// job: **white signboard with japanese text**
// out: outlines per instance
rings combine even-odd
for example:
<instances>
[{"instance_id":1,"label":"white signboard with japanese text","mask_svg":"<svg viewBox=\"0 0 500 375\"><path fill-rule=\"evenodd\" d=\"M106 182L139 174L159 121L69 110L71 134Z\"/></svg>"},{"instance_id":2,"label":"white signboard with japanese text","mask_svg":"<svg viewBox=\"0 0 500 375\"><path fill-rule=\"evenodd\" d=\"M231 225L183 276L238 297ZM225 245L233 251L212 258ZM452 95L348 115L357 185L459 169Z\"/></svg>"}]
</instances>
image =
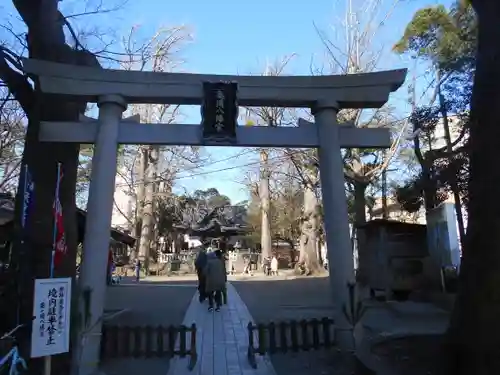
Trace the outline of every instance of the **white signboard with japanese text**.
<instances>
[{"instance_id":1,"label":"white signboard with japanese text","mask_svg":"<svg viewBox=\"0 0 500 375\"><path fill-rule=\"evenodd\" d=\"M39 279L35 280L34 301L31 347L31 358L49 356L67 352L69 351L70 331L71 286L71 278L52 278L50 279Z\"/></svg>"}]
</instances>

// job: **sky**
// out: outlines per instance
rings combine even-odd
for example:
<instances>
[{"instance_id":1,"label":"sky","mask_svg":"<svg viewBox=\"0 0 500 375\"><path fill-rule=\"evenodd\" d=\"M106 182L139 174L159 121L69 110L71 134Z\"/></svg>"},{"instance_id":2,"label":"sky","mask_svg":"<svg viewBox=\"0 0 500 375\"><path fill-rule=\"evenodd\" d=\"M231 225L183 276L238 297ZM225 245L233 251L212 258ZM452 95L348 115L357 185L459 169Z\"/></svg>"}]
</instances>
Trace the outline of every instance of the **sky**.
<instances>
[{"instance_id":1,"label":"sky","mask_svg":"<svg viewBox=\"0 0 500 375\"><path fill-rule=\"evenodd\" d=\"M288 67L286 74L310 74L311 58L319 65L324 58L324 48L314 26L325 31L335 39L335 25L339 25L339 17L343 17L346 1L316 0L314 2L254 0L250 2L219 0L208 1L156 2L145 0L132 12L134 20L142 25L148 24L151 28L161 24L188 24L194 29L194 41L183 54L186 59L185 69L190 72L224 74L255 74L263 71L267 61L272 62L293 54L297 55ZM180 179L177 184L188 190L216 187L221 193L229 196L234 203L248 198L248 189L242 184L248 167L238 167L256 160L256 155L245 152L242 156L213 164L202 169L200 176ZM402 0L396 8L382 29L377 39L380 44L390 46L401 36L406 25L416 10L427 5L435 4L435 1ZM236 148L208 148L214 161L240 154L243 150ZM395 55L386 57L387 61L380 64L381 69L386 69L406 67L408 63ZM199 112L195 110L187 113L186 122L197 124L200 120ZM385 10L392 6L393 1L386 1L387 6L381 7ZM225 168L233 168L214 173L208 173ZM181 173L184 177L190 173Z\"/></svg>"},{"instance_id":2,"label":"sky","mask_svg":"<svg viewBox=\"0 0 500 375\"><path fill-rule=\"evenodd\" d=\"M160 26L186 25L193 31L193 41L182 50L181 54L186 63L181 67L183 71L198 73L227 74L257 74L263 71L267 61L271 63L285 56L295 54L285 73L295 75L310 74L312 60L317 67L324 63L325 49L315 29L314 24L330 38L337 40L342 36L341 19L345 17L346 0L286 1L255 0L249 1L205 0L164 1L154 0L130 0L121 11L102 16L108 27L114 30L116 35L126 35L133 25L141 25L141 36L153 35ZM210 159L210 163L200 169L182 172L176 184L177 191L213 188L228 196L234 203L248 199L248 190L243 183L245 175L249 169L248 164L258 159L256 155L237 148L209 148L202 153ZM382 3L379 20L390 11L390 15L385 21L376 38L375 48L385 48L386 52L381 60L378 70L408 67L409 60L390 53L390 48L402 34L406 25L416 10L428 5L435 5L437 0L400 0L391 12L395 0L372 0ZM184 108L183 113L183 123L200 123L199 108ZM393 94L392 103L401 113L405 114L404 93ZM70 2L62 3L64 15L71 14L72 6ZM0 0L0 9L12 9L11 2L7 0ZM362 0L350 0L354 10L360 9L359 4L368 3ZM449 6L450 0L439 1Z\"/></svg>"}]
</instances>

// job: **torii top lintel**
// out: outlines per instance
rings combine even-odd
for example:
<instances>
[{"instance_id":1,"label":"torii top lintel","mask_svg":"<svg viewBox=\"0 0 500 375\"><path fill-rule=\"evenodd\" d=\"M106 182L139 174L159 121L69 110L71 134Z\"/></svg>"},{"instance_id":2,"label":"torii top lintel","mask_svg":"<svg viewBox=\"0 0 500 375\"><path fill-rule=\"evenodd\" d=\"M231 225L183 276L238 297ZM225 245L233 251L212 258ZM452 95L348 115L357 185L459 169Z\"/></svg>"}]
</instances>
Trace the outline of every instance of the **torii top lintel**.
<instances>
[{"instance_id":1,"label":"torii top lintel","mask_svg":"<svg viewBox=\"0 0 500 375\"><path fill-rule=\"evenodd\" d=\"M396 90L403 84L407 70L403 69L369 73L345 75L303 76L239 76L149 72L117 70L78 66L31 59L23 59L23 66L26 73L38 76L42 91L47 94L72 96L91 102L97 102L99 95L116 94L123 96L128 103L147 103L193 105L201 105L203 95L202 82L231 81L238 81L238 103L242 106L311 107L320 100L335 100L341 108L379 108L387 102L390 93Z\"/></svg>"}]
</instances>

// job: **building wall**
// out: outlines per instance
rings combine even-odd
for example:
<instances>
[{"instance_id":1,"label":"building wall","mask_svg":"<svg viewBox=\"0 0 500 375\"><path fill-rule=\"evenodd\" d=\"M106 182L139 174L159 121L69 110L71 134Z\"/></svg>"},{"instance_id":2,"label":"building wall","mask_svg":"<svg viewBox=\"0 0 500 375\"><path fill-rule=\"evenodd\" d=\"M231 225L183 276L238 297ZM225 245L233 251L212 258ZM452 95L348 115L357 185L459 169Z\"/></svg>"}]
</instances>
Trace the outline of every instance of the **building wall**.
<instances>
[{"instance_id":1,"label":"building wall","mask_svg":"<svg viewBox=\"0 0 500 375\"><path fill-rule=\"evenodd\" d=\"M425 209L421 208L417 213L409 213L403 210L401 207L393 197L388 197L388 219L400 221L408 223L423 224L427 224ZM450 213L451 216L455 218L455 223L456 227L450 230L450 235L457 237L451 239L454 244L456 241L460 252L461 250L461 243L460 234L458 230L458 223L454 206ZM371 212L367 212L367 217L369 220L382 218L382 209L381 198L376 200L374 208ZM467 213L464 207L462 207L462 213L465 228L467 228ZM448 198L445 202L454 204L453 196L450 194Z\"/></svg>"},{"instance_id":2,"label":"building wall","mask_svg":"<svg viewBox=\"0 0 500 375\"><path fill-rule=\"evenodd\" d=\"M388 219L391 220L402 221L400 222L419 224L426 224L425 211L422 207L418 212L410 213L402 209L400 205L394 197L388 197L387 199ZM381 198L377 198L374 205L372 210L366 210L368 220L379 219L383 218L382 200Z\"/></svg>"},{"instance_id":3,"label":"building wall","mask_svg":"<svg viewBox=\"0 0 500 375\"><path fill-rule=\"evenodd\" d=\"M409 213L402 209L400 205L394 197L387 197L388 215L388 220L396 220L408 223L422 224L426 224L426 213L423 207L417 212L413 213ZM375 202L374 207L371 211L367 209L366 211L368 220L377 219L381 219L383 215L382 204L382 198L377 198ZM467 228L467 213L464 207L462 207L462 214L464 217L464 224ZM454 203L454 199L452 194L450 192L448 198L444 201L450 203Z\"/></svg>"}]
</instances>

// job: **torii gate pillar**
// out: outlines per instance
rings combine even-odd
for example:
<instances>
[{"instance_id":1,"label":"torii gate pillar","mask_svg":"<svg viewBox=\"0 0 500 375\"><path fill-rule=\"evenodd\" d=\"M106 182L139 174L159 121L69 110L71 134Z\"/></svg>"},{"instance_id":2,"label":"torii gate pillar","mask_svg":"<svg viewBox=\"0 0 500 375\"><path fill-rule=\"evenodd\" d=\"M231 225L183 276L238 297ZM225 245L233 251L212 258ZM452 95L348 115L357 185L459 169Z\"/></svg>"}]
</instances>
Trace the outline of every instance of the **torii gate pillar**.
<instances>
[{"instance_id":1,"label":"torii gate pillar","mask_svg":"<svg viewBox=\"0 0 500 375\"><path fill-rule=\"evenodd\" d=\"M344 304L349 305L349 296L347 283L354 281L354 267L352 247L349 230L347 198L345 192L344 167L340 148L337 115L339 108L338 102L333 101L318 101L316 106L312 108L317 128L320 145L318 149L324 218L324 222L326 234L329 280L333 297L335 313L336 337L341 347L352 347L352 339L350 332L350 325L342 312Z\"/></svg>"},{"instance_id":2,"label":"torii gate pillar","mask_svg":"<svg viewBox=\"0 0 500 375\"><path fill-rule=\"evenodd\" d=\"M89 331L86 336L86 342L78 347L79 352L72 358L80 358L80 366L89 371L82 370L83 374L91 373L96 367L94 363L99 357L103 308L105 299L106 287L106 265L108 261L108 252L116 177L119 126L122 121L122 115L128 105L121 95L103 95L98 98L99 115L98 120L99 124L92 161L91 181L89 189L85 230L85 238L83 246L83 260L81 264L80 285L81 290L89 289L91 294ZM79 311L83 311L81 305Z\"/></svg>"}]
</instances>

